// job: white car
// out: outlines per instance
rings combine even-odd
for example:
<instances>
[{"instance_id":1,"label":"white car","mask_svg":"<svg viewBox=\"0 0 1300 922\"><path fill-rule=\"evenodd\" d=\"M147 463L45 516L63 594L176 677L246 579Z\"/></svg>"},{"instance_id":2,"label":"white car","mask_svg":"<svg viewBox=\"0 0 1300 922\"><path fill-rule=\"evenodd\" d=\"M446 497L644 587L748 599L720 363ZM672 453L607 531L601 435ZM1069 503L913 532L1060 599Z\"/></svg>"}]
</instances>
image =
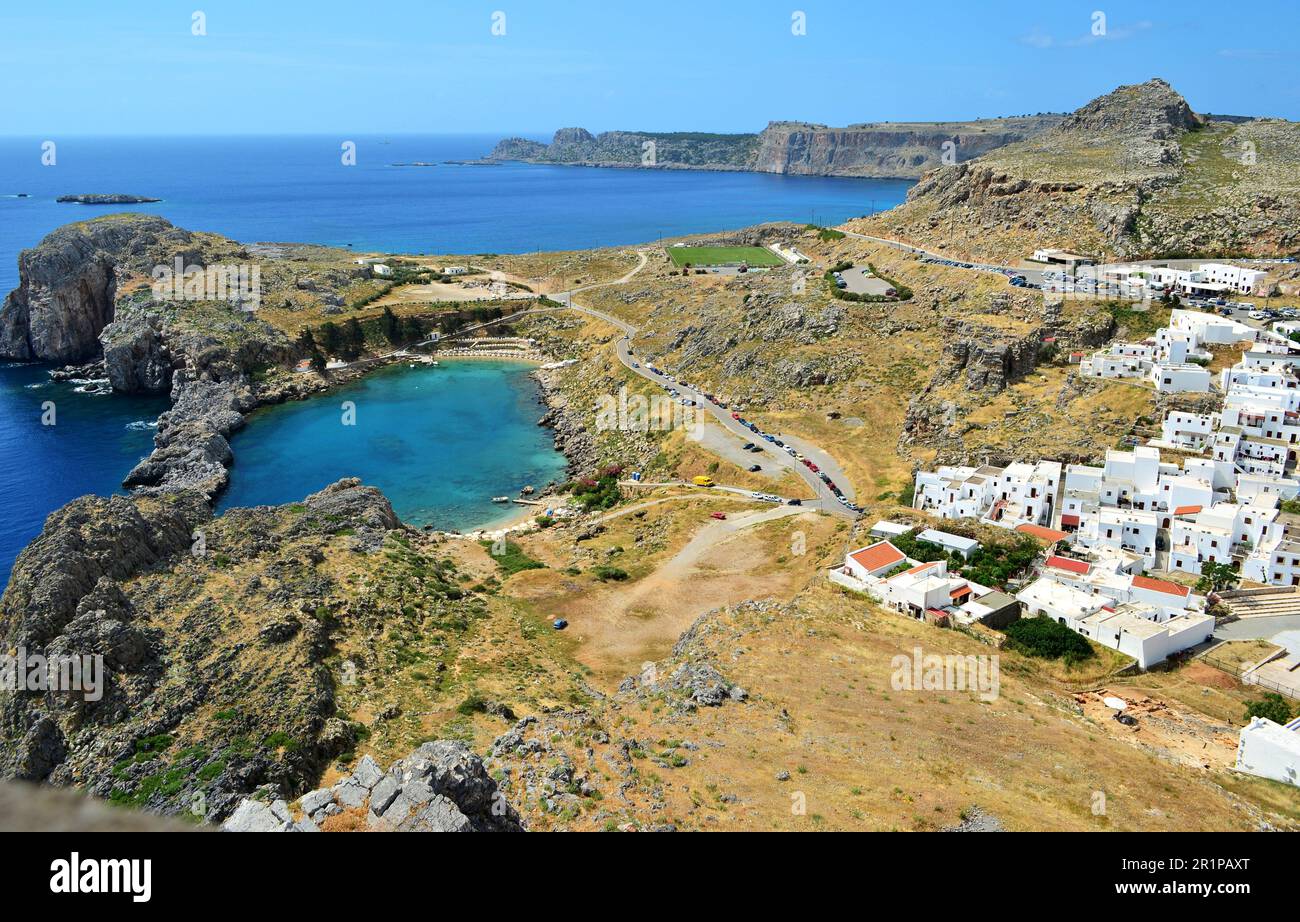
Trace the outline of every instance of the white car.
<instances>
[{"instance_id":1,"label":"white car","mask_svg":"<svg viewBox=\"0 0 1300 922\"><path fill-rule=\"evenodd\" d=\"M1259 321L1267 319L1268 315L1261 311L1253 310L1247 314L1250 319Z\"/></svg>"}]
</instances>

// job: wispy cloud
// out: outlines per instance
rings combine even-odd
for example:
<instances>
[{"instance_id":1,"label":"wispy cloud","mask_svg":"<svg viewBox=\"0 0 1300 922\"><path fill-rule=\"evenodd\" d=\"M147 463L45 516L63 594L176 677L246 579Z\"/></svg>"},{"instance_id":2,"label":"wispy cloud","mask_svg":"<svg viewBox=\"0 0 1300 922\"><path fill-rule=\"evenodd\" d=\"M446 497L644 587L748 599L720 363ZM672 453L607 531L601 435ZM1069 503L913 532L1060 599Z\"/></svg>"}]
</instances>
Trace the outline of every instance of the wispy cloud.
<instances>
[{"instance_id":1,"label":"wispy cloud","mask_svg":"<svg viewBox=\"0 0 1300 922\"><path fill-rule=\"evenodd\" d=\"M1019 38L1020 42L1031 47L1042 49L1057 47L1083 47L1102 42L1128 40L1154 28L1154 23L1148 20L1143 20L1110 28L1102 22L1100 30L1073 38L1059 39L1036 26Z\"/></svg>"},{"instance_id":2,"label":"wispy cloud","mask_svg":"<svg viewBox=\"0 0 1300 922\"><path fill-rule=\"evenodd\" d=\"M1276 59L1295 56L1296 52L1274 49L1230 48L1217 51L1219 57L1234 59L1246 59L1257 60Z\"/></svg>"}]
</instances>

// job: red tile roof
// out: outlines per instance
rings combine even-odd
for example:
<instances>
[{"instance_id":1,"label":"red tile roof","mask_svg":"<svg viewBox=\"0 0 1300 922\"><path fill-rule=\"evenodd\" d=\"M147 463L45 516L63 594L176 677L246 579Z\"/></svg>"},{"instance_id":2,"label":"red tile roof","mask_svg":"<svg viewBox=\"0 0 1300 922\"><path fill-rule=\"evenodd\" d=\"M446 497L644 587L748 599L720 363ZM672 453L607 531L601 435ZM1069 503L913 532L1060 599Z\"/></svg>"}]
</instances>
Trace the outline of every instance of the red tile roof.
<instances>
[{"instance_id":1,"label":"red tile roof","mask_svg":"<svg viewBox=\"0 0 1300 922\"><path fill-rule=\"evenodd\" d=\"M1072 514L1062 514L1061 519L1062 525L1068 525L1076 527L1080 525L1080 516Z\"/></svg>"},{"instance_id":2,"label":"red tile roof","mask_svg":"<svg viewBox=\"0 0 1300 922\"><path fill-rule=\"evenodd\" d=\"M933 561L931 562L921 563L904 572L908 574L916 573L938 565L941 561Z\"/></svg>"},{"instance_id":3,"label":"red tile roof","mask_svg":"<svg viewBox=\"0 0 1300 922\"><path fill-rule=\"evenodd\" d=\"M951 598L955 599L963 595L969 594L973 591L969 585L965 584L955 589L951 590L949 594Z\"/></svg>"},{"instance_id":4,"label":"red tile roof","mask_svg":"<svg viewBox=\"0 0 1300 922\"><path fill-rule=\"evenodd\" d=\"M1200 505L1187 505L1178 507L1173 510L1174 515L1192 514L1201 512L1204 506Z\"/></svg>"},{"instance_id":5,"label":"red tile roof","mask_svg":"<svg viewBox=\"0 0 1300 922\"><path fill-rule=\"evenodd\" d=\"M1064 540L1069 537L1066 533L1034 524L1021 524L1014 529L1018 532L1029 535L1048 544L1052 544Z\"/></svg>"},{"instance_id":6,"label":"red tile roof","mask_svg":"<svg viewBox=\"0 0 1300 922\"><path fill-rule=\"evenodd\" d=\"M906 559L904 554L887 541L882 541L850 554L850 558L866 569L869 573L873 573L883 568L897 563Z\"/></svg>"},{"instance_id":7,"label":"red tile roof","mask_svg":"<svg viewBox=\"0 0 1300 922\"><path fill-rule=\"evenodd\" d=\"M1134 576L1131 583L1134 588L1163 593L1185 599L1190 594L1190 590L1186 587L1167 581L1141 576Z\"/></svg>"},{"instance_id":8,"label":"red tile roof","mask_svg":"<svg viewBox=\"0 0 1300 922\"><path fill-rule=\"evenodd\" d=\"M1086 562L1075 560L1054 555L1048 557L1046 561L1046 566L1064 570L1081 575L1085 575L1090 571L1090 566Z\"/></svg>"}]
</instances>

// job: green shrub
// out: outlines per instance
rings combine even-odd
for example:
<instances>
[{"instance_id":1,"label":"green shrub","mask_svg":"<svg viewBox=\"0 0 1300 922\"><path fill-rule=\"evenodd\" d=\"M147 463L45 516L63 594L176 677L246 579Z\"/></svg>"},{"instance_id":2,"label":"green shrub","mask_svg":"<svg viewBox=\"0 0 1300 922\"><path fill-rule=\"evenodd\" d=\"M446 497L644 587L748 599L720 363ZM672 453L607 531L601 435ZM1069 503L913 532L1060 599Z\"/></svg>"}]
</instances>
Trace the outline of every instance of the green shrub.
<instances>
[{"instance_id":1,"label":"green shrub","mask_svg":"<svg viewBox=\"0 0 1300 922\"><path fill-rule=\"evenodd\" d=\"M1096 656L1093 649L1086 639L1062 624L1044 615L1031 618L1023 618L1012 623L1004 630L1010 648L1029 656L1047 659L1061 659L1069 666Z\"/></svg>"},{"instance_id":2,"label":"green shrub","mask_svg":"<svg viewBox=\"0 0 1300 922\"><path fill-rule=\"evenodd\" d=\"M1279 694L1270 692L1263 695L1262 699L1249 702L1246 709L1246 719L1249 720L1255 717L1262 717L1284 726L1292 719L1293 715L1289 702Z\"/></svg>"},{"instance_id":3,"label":"green shrub","mask_svg":"<svg viewBox=\"0 0 1300 922\"><path fill-rule=\"evenodd\" d=\"M624 581L629 578L629 574L620 568L608 566L599 566L592 568L591 573L599 580L603 582L610 581Z\"/></svg>"}]
</instances>

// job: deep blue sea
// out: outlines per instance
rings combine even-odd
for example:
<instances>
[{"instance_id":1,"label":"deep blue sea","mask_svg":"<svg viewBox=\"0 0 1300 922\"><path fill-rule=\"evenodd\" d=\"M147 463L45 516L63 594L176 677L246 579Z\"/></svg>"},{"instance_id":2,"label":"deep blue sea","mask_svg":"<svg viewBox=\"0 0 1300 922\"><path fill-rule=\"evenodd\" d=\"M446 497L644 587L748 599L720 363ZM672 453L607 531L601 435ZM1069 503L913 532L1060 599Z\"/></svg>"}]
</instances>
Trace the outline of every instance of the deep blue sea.
<instances>
[{"instance_id":1,"label":"deep blue sea","mask_svg":"<svg viewBox=\"0 0 1300 922\"><path fill-rule=\"evenodd\" d=\"M0 138L0 295L18 284L17 254L59 225L122 209L161 214L182 227L221 233L240 240L308 242L412 253L476 253L571 249L643 242L666 236L729 229L777 219L830 224L899 204L911 185L908 181L788 177L741 173L599 169L512 164L491 167L444 164L446 160L477 158L490 151L498 136L399 136L382 137L88 138ZM289 502L346 473L386 487L404 519L463 529L485 523L495 510L477 505L481 497L513 492L524 483L502 483L502 472L547 469L526 446L536 439L532 384L517 370L480 366L463 373L444 366L443 378L486 376L454 406L433 389L418 400L426 435L396 443L377 435L372 451L347 452L337 445L339 464L303 465L312 447L293 438L313 427L295 414L316 412L293 406L265 414L236 443L237 465L227 502ZM50 512L77 494L114 492L133 463L150 449L152 431L135 424L153 419L164 402L90 396L49 384L44 368L0 368L0 581ZM462 456L450 469L439 465L438 436L480 397L498 401L489 427L467 427L455 443ZM105 208L55 203L59 194L124 193L162 198L158 204ZM400 473L425 456L439 473L402 486ZM411 410L403 385L367 396L382 419L384 394ZM57 426L40 427L41 403L50 398L57 404ZM516 414L503 410L506 395L486 383L493 376L520 401ZM341 144L356 144L356 166L343 166ZM495 456L517 448L534 468L513 468L519 460ZM53 140L54 166L42 165L45 140ZM396 166L417 161L436 163L430 167Z\"/></svg>"}]
</instances>

